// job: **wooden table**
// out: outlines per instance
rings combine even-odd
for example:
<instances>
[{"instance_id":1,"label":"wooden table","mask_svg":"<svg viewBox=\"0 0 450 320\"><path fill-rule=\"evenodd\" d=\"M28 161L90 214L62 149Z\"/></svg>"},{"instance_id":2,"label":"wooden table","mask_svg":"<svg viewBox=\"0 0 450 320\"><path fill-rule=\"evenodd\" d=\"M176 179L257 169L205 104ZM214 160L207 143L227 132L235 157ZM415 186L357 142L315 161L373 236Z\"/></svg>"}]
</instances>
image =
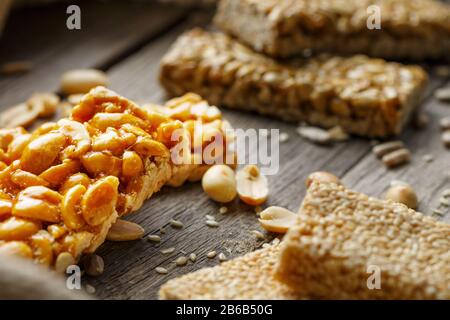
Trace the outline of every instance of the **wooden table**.
<instances>
[{"instance_id":1,"label":"wooden table","mask_svg":"<svg viewBox=\"0 0 450 320\"><path fill-rule=\"evenodd\" d=\"M57 91L60 74L68 69L90 67L102 69L108 73L112 89L138 102L162 102L166 98L157 81L159 60L179 34L193 25L207 25L212 14L153 4L132 4L85 1L81 3L82 17L82 31L69 31L65 26L67 16L64 4L13 13L8 21L4 35L0 42L0 64L20 60L31 60L34 64L33 70L27 74L0 78L0 105L2 109L24 100L36 91ZM146 202L142 209L127 218L143 226L148 234L160 234L159 228L166 227L160 244L149 243L145 238L139 241L120 243L105 243L98 252L105 259L106 269L103 275L97 278L84 277L83 283L93 285L99 298L118 299L155 299L160 286L169 279L203 267L217 265L218 259L208 259L205 254L212 250L223 252L231 259L261 246L263 242L255 238L251 231L260 229L254 209L237 201L230 205L228 214L220 214L218 205L207 198L199 184L189 184L177 189L166 188ZM295 132L296 126L251 114L224 110L225 115L236 128L277 128L291 137L280 146L280 169L278 175L269 177L271 194L267 205L278 205L296 211L305 192L304 180L309 173L316 170L325 170L335 173L349 187L373 196L381 196L392 179L400 179L412 184L420 199L420 211L429 214L437 207L440 193L450 186L450 151L445 149L440 140L439 118L450 113L450 106L439 102L431 95L434 89L448 84L448 80L431 75L430 90L423 104L431 119L430 126L420 131L409 129L400 137L413 152L412 163L394 170L388 170L372 155L370 141L354 138L347 142L328 147L320 147L304 141ZM173 261L183 253L197 253L198 260L183 267L176 267ZM206 214L215 216L221 225L217 228L208 228L204 223ZM182 221L185 227L180 230L169 227L167 222L173 218ZM159 266L170 269L167 275L157 274L154 269ZM177 248L173 254L163 255L159 250L171 247ZM422 158L428 154L433 155L435 161L428 163ZM450 221L449 209L442 220ZM268 242L274 235L266 234ZM426 66L432 73L434 67Z\"/></svg>"}]
</instances>

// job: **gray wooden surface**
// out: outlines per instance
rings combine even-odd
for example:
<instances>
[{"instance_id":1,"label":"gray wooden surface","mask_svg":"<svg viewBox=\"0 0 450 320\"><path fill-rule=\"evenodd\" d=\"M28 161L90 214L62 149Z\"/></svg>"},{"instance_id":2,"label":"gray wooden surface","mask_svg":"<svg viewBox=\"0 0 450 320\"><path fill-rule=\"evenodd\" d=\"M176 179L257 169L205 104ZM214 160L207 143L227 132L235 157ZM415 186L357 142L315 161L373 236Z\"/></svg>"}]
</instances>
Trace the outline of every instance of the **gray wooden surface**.
<instances>
[{"instance_id":1,"label":"gray wooden surface","mask_svg":"<svg viewBox=\"0 0 450 320\"><path fill-rule=\"evenodd\" d=\"M65 28L65 7L59 4L46 9L33 9L13 14L9 20L4 36L0 41L0 63L24 59L34 61L35 67L29 74L0 78L0 107L5 108L27 98L32 92L41 90L58 91L58 79L64 70L81 67L96 67L107 71L112 89L138 102L163 102L165 97L157 81L158 64L161 57L180 33L195 25L207 25L211 16L207 12L195 13L153 4L141 5L99 3L85 0L81 5L83 18L81 31L70 31ZM189 184L177 189L166 188L146 202L142 209L127 218L142 225L148 234L160 234L159 228L166 227L160 244L149 243L146 239L124 243L105 243L98 252L105 259L106 269L103 275L97 278L84 277L83 282L95 286L97 297L112 299L156 299L159 286L169 279L203 267L219 264L218 259L207 259L206 254L212 250L225 253L229 259L243 254L263 245L250 231L260 229L254 209L237 201L229 205L229 213L219 214L219 205L207 199L199 184ZM328 147L320 147L304 141L295 132L295 126L255 115L224 110L225 117L237 128L275 128L289 134L290 138L280 146L280 169L277 175L269 177L271 193L266 206L277 205L296 211L305 192L304 181L310 172L318 170L330 171L341 177L347 186L373 196L381 196L392 179L400 179L412 184L420 199L420 211L429 214L437 206L440 192L450 186L450 151L445 149L440 141L438 122L440 117L450 114L450 106L436 101L432 94L433 89L449 84L447 80L431 75L430 89L423 106L433 121L426 129L419 131L408 129L401 137L413 152L412 163L394 170L387 170L371 153L369 140L354 138L347 142ZM197 253L198 261L183 267L176 267L173 261L184 253ZM204 224L206 214L216 216L220 224L218 228L209 228ZM180 230L169 227L167 222L173 218L182 221L185 227ZM153 270L159 266L169 268L169 275L159 275ZM177 248L173 254L163 255L159 250L171 247ZM425 154L434 155L434 162L428 163L422 159ZM274 236L265 232L268 242ZM444 220L450 221L448 210ZM431 73L434 67L426 66Z\"/></svg>"}]
</instances>

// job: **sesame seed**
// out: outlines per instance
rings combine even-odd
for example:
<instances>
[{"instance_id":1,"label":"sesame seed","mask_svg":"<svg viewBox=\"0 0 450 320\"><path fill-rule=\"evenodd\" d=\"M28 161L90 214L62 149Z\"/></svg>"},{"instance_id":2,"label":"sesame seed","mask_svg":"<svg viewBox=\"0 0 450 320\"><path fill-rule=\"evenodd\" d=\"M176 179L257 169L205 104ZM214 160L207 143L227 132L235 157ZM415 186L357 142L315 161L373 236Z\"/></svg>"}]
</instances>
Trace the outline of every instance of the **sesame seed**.
<instances>
[{"instance_id":1,"label":"sesame seed","mask_svg":"<svg viewBox=\"0 0 450 320\"><path fill-rule=\"evenodd\" d=\"M177 266L183 266L187 264L188 260L185 256L182 256L178 258L175 262Z\"/></svg>"},{"instance_id":2,"label":"sesame seed","mask_svg":"<svg viewBox=\"0 0 450 320\"><path fill-rule=\"evenodd\" d=\"M165 234L166 232L165 228L161 227L159 230L161 234Z\"/></svg>"},{"instance_id":3,"label":"sesame seed","mask_svg":"<svg viewBox=\"0 0 450 320\"><path fill-rule=\"evenodd\" d=\"M160 274L167 274L168 272L169 271L165 268L161 267L157 267L156 269L155 267L155 271Z\"/></svg>"},{"instance_id":4,"label":"sesame seed","mask_svg":"<svg viewBox=\"0 0 450 320\"><path fill-rule=\"evenodd\" d=\"M197 259L197 255L195 253L191 253L189 256L189 259L193 262L195 262Z\"/></svg>"},{"instance_id":5,"label":"sesame seed","mask_svg":"<svg viewBox=\"0 0 450 320\"><path fill-rule=\"evenodd\" d=\"M447 207L449 207L450 205L450 200L446 199L448 198L442 197L441 196L440 201L439 199L441 205Z\"/></svg>"},{"instance_id":6,"label":"sesame seed","mask_svg":"<svg viewBox=\"0 0 450 320\"><path fill-rule=\"evenodd\" d=\"M280 133L279 137L279 141L283 143L284 142L285 142L289 139L289 135L287 133L283 132L281 133Z\"/></svg>"},{"instance_id":7,"label":"sesame seed","mask_svg":"<svg viewBox=\"0 0 450 320\"><path fill-rule=\"evenodd\" d=\"M221 208L220 206L219 213L224 214L228 212L228 208L224 206L222 206Z\"/></svg>"},{"instance_id":8,"label":"sesame seed","mask_svg":"<svg viewBox=\"0 0 450 320\"><path fill-rule=\"evenodd\" d=\"M278 245L280 243L280 239L279 238L275 238L272 240L272 244L274 245Z\"/></svg>"},{"instance_id":9,"label":"sesame seed","mask_svg":"<svg viewBox=\"0 0 450 320\"><path fill-rule=\"evenodd\" d=\"M443 197L445 198L450 197L450 189L445 189L442 194L442 198Z\"/></svg>"},{"instance_id":10,"label":"sesame seed","mask_svg":"<svg viewBox=\"0 0 450 320\"><path fill-rule=\"evenodd\" d=\"M181 252L184 256L185 254L186 256L187 252L183 250L180 250L180 254Z\"/></svg>"},{"instance_id":11,"label":"sesame seed","mask_svg":"<svg viewBox=\"0 0 450 320\"><path fill-rule=\"evenodd\" d=\"M94 294L96 291L95 287L89 284L86 284L86 292L90 294Z\"/></svg>"},{"instance_id":12,"label":"sesame seed","mask_svg":"<svg viewBox=\"0 0 450 320\"><path fill-rule=\"evenodd\" d=\"M154 242L159 242L161 241L161 237L157 235L150 235L147 237L149 241Z\"/></svg>"},{"instance_id":13,"label":"sesame seed","mask_svg":"<svg viewBox=\"0 0 450 320\"><path fill-rule=\"evenodd\" d=\"M218 256L219 260L220 261L222 262L227 260L227 258L225 254L224 253L220 253Z\"/></svg>"},{"instance_id":14,"label":"sesame seed","mask_svg":"<svg viewBox=\"0 0 450 320\"><path fill-rule=\"evenodd\" d=\"M168 254L170 254L174 252L175 251L175 247L169 247L171 248L162 249L160 252L165 255Z\"/></svg>"},{"instance_id":15,"label":"sesame seed","mask_svg":"<svg viewBox=\"0 0 450 320\"><path fill-rule=\"evenodd\" d=\"M211 259L215 257L216 257L217 254L216 251L212 251L208 253L207 254L207 258Z\"/></svg>"},{"instance_id":16,"label":"sesame seed","mask_svg":"<svg viewBox=\"0 0 450 320\"><path fill-rule=\"evenodd\" d=\"M433 214L441 216L444 216L445 214L444 212L438 209L434 209L433 212Z\"/></svg>"},{"instance_id":17,"label":"sesame seed","mask_svg":"<svg viewBox=\"0 0 450 320\"><path fill-rule=\"evenodd\" d=\"M210 215L207 215L205 216L207 220L215 220L215 217Z\"/></svg>"},{"instance_id":18,"label":"sesame seed","mask_svg":"<svg viewBox=\"0 0 450 320\"><path fill-rule=\"evenodd\" d=\"M264 240L265 238L264 234L257 230L252 230L251 233L259 240Z\"/></svg>"},{"instance_id":19,"label":"sesame seed","mask_svg":"<svg viewBox=\"0 0 450 320\"><path fill-rule=\"evenodd\" d=\"M262 246L262 248L267 248L271 246L269 243L263 243Z\"/></svg>"},{"instance_id":20,"label":"sesame seed","mask_svg":"<svg viewBox=\"0 0 450 320\"><path fill-rule=\"evenodd\" d=\"M426 162L432 162L434 160L434 156L430 154L427 154L423 156L423 160Z\"/></svg>"},{"instance_id":21,"label":"sesame seed","mask_svg":"<svg viewBox=\"0 0 450 320\"><path fill-rule=\"evenodd\" d=\"M181 221L177 220L171 219L169 222L170 225L174 228L180 229L183 228L184 224Z\"/></svg>"},{"instance_id":22,"label":"sesame seed","mask_svg":"<svg viewBox=\"0 0 450 320\"><path fill-rule=\"evenodd\" d=\"M217 221L213 220L207 220L206 223L207 226L212 227L218 227L219 225L219 223Z\"/></svg>"}]
</instances>

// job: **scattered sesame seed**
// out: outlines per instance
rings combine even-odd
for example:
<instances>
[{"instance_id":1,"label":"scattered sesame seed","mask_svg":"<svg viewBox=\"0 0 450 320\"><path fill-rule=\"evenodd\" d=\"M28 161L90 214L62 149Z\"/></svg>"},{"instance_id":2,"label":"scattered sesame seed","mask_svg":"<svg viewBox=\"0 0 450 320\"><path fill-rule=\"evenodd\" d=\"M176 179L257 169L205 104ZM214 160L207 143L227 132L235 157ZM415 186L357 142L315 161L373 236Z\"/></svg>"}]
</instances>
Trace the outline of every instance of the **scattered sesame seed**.
<instances>
[{"instance_id":1,"label":"scattered sesame seed","mask_svg":"<svg viewBox=\"0 0 450 320\"><path fill-rule=\"evenodd\" d=\"M165 228L161 227L159 230L161 234L165 234L166 232Z\"/></svg>"},{"instance_id":2,"label":"scattered sesame seed","mask_svg":"<svg viewBox=\"0 0 450 320\"><path fill-rule=\"evenodd\" d=\"M170 254L174 252L175 251L175 247L169 247L171 248L162 249L160 252L165 255L168 254Z\"/></svg>"},{"instance_id":3,"label":"scattered sesame seed","mask_svg":"<svg viewBox=\"0 0 450 320\"><path fill-rule=\"evenodd\" d=\"M184 224L180 221L179 220L171 219L169 222L172 227L180 229L183 228Z\"/></svg>"},{"instance_id":4,"label":"scattered sesame seed","mask_svg":"<svg viewBox=\"0 0 450 320\"><path fill-rule=\"evenodd\" d=\"M217 254L216 251L212 251L208 253L207 254L207 258L211 259L215 257L216 257Z\"/></svg>"},{"instance_id":5,"label":"scattered sesame seed","mask_svg":"<svg viewBox=\"0 0 450 320\"><path fill-rule=\"evenodd\" d=\"M441 205L447 207L449 207L450 205L450 200L446 199L448 198L442 197L441 196L440 201L439 199Z\"/></svg>"},{"instance_id":6,"label":"scattered sesame seed","mask_svg":"<svg viewBox=\"0 0 450 320\"><path fill-rule=\"evenodd\" d=\"M284 142L285 142L289 139L289 135L287 133L283 132L281 132L279 136L279 141L283 143Z\"/></svg>"},{"instance_id":7,"label":"scattered sesame seed","mask_svg":"<svg viewBox=\"0 0 450 320\"><path fill-rule=\"evenodd\" d=\"M263 243L262 246L262 248L267 248L271 246L269 243Z\"/></svg>"},{"instance_id":8,"label":"scattered sesame seed","mask_svg":"<svg viewBox=\"0 0 450 320\"><path fill-rule=\"evenodd\" d=\"M224 214L228 212L228 208L224 206L222 206L221 208L220 206L219 213Z\"/></svg>"},{"instance_id":9,"label":"scattered sesame seed","mask_svg":"<svg viewBox=\"0 0 450 320\"><path fill-rule=\"evenodd\" d=\"M205 216L207 220L215 220L215 217L210 215L207 215Z\"/></svg>"},{"instance_id":10,"label":"scattered sesame seed","mask_svg":"<svg viewBox=\"0 0 450 320\"><path fill-rule=\"evenodd\" d=\"M409 186L409 184L401 180L397 180L395 179L390 182L390 187L399 186Z\"/></svg>"},{"instance_id":11,"label":"scattered sesame seed","mask_svg":"<svg viewBox=\"0 0 450 320\"><path fill-rule=\"evenodd\" d=\"M280 243L280 239L279 238L275 238L272 240L272 244L274 245L278 245Z\"/></svg>"},{"instance_id":12,"label":"scattered sesame seed","mask_svg":"<svg viewBox=\"0 0 450 320\"><path fill-rule=\"evenodd\" d=\"M159 242L161 241L161 237L157 235L150 235L147 237L149 241L154 242Z\"/></svg>"},{"instance_id":13,"label":"scattered sesame seed","mask_svg":"<svg viewBox=\"0 0 450 320\"><path fill-rule=\"evenodd\" d=\"M156 269L155 267L155 271L160 274L167 274L168 272L169 271L165 268L161 267L157 267Z\"/></svg>"},{"instance_id":14,"label":"scattered sesame seed","mask_svg":"<svg viewBox=\"0 0 450 320\"><path fill-rule=\"evenodd\" d=\"M219 260L220 261L222 262L227 260L227 258L225 254L224 253L220 253L218 256Z\"/></svg>"},{"instance_id":15,"label":"scattered sesame seed","mask_svg":"<svg viewBox=\"0 0 450 320\"><path fill-rule=\"evenodd\" d=\"M441 216L444 216L445 214L444 212L438 209L434 209L433 212L433 214Z\"/></svg>"},{"instance_id":16,"label":"scattered sesame seed","mask_svg":"<svg viewBox=\"0 0 450 320\"><path fill-rule=\"evenodd\" d=\"M218 227L219 225L219 223L217 221L213 220L207 220L206 223L207 226L212 227Z\"/></svg>"},{"instance_id":17,"label":"scattered sesame seed","mask_svg":"<svg viewBox=\"0 0 450 320\"><path fill-rule=\"evenodd\" d=\"M442 198L443 197L445 198L450 197L450 189L445 189L442 194Z\"/></svg>"},{"instance_id":18,"label":"scattered sesame seed","mask_svg":"<svg viewBox=\"0 0 450 320\"><path fill-rule=\"evenodd\" d=\"M434 156L430 154L427 154L423 156L423 160L426 162L432 162L434 160Z\"/></svg>"},{"instance_id":19,"label":"scattered sesame seed","mask_svg":"<svg viewBox=\"0 0 450 320\"><path fill-rule=\"evenodd\" d=\"M197 255L195 253L191 253L189 256L189 259L193 262L195 262L197 259Z\"/></svg>"},{"instance_id":20,"label":"scattered sesame seed","mask_svg":"<svg viewBox=\"0 0 450 320\"><path fill-rule=\"evenodd\" d=\"M95 287L89 284L86 284L86 292L90 294L94 294L96 291Z\"/></svg>"},{"instance_id":21,"label":"scattered sesame seed","mask_svg":"<svg viewBox=\"0 0 450 320\"><path fill-rule=\"evenodd\" d=\"M255 234L255 237L259 240L264 240L265 238L264 234L257 230L253 230L251 231L254 236Z\"/></svg>"},{"instance_id":22,"label":"scattered sesame seed","mask_svg":"<svg viewBox=\"0 0 450 320\"><path fill-rule=\"evenodd\" d=\"M185 256L182 256L178 258L175 262L177 266L183 266L187 264L188 260Z\"/></svg>"},{"instance_id":23,"label":"scattered sesame seed","mask_svg":"<svg viewBox=\"0 0 450 320\"><path fill-rule=\"evenodd\" d=\"M181 252L184 256L185 254L186 256L187 252L183 250L180 250L180 254Z\"/></svg>"}]
</instances>

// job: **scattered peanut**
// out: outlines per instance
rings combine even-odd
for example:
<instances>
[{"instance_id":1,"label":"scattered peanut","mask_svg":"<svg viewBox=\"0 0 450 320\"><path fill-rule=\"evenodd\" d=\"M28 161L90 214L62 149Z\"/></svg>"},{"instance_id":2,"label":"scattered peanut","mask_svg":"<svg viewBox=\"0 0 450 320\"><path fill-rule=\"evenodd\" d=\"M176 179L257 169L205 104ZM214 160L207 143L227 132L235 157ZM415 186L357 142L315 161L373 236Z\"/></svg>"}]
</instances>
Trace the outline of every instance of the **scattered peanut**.
<instances>
[{"instance_id":1,"label":"scattered peanut","mask_svg":"<svg viewBox=\"0 0 450 320\"><path fill-rule=\"evenodd\" d=\"M255 206L259 205L263 203L267 200L269 193L268 185L268 181L266 177L260 173L260 171L258 167L254 165L247 165L242 169L237 172L236 176L237 188L237 192L240 198L244 203Z\"/></svg>"},{"instance_id":2,"label":"scattered peanut","mask_svg":"<svg viewBox=\"0 0 450 320\"><path fill-rule=\"evenodd\" d=\"M305 181L306 187L309 187L313 181L325 182L329 182L338 184L342 184L341 183L340 179L336 176L328 172L322 171L318 171L310 174Z\"/></svg>"},{"instance_id":3,"label":"scattered peanut","mask_svg":"<svg viewBox=\"0 0 450 320\"><path fill-rule=\"evenodd\" d=\"M5 128L9 128L22 127L26 128L30 126L37 119L39 115L39 110L34 109L30 109L26 103L22 103L7 109L0 114L0 127Z\"/></svg>"},{"instance_id":4,"label":"scattered peanut","mask_svg":"<svg viewBox=\"0 0 450 320\"><path fill-rule=\"evenodd\" d=\"M129 221L118 219L112 226L108 232L107 236L107 240L119 242L120 241L129 241L136 240L142 238L144 233L144 229L139 225L135 223Z\"/></svg>"},{"instance_id":5,"label":"scattered peanut","mask_svg":"<svg viewBox=\"0 0 450 320\"><path fill-rule=\"evenodd\" d=\"M271 232L282 233L286 233L289 228L294 224L297 217L294 213L282 207L273 206L266 209L260 213L260 217L259 221L264 229Z\"/></svg>"},{"instance_id":6,"label":"scattered peanut","mask_svg":"<svg viewBox=\"0 0 450 320\"><path fill-rule=\"evenodd\" d=\"M412 187L406 184L396 184L398 185L391 186L387 191L385 195L385 199L404 204L409 207L409 208L414 209L416 208L418 203L418 199L416 194L412 188Z\"/></svg>"},{"instance_id":7,"label":"scattered peanut","mask_svg":"<svg viewBox=\"0 0 450 320\"><path fill-rule=\"evenodd\" d=\"M63 74L60 85L62 92L68 95L74 94L85 93L89 92L93 88L99 86L106 86L108 81L105 73L99 70L91 69L79 69L69 71Z\"/></svg>"},{"instance_id":8,"label":"scattered peanut","mask_svg":"<svg viewBox=\"0 0 450 320\"><path fill-rule=\"evenodd\" d=\"M212 199L218 202L225 203L232 201L236 196L236 180L234 175L234 171L229 167L225 165L214 165L206 171L202 179L202 185L203 189L208 195Z\"/></svg>"},{"instance_id":9,"label":"scattered peanut","mask_svg":"<svg viewBox=\"0 0 450 320\"><path fill-rule=\"evenodd\" d=\"M49 117L54 115L57 109L60 102L60 98L56 95L52 93L35 93L28 99L27 103L30 109L38 111L39 117Z\"/></svg>"},{"instance_id":10,"label":"scattered peanut","mask_svg":"<svg viewBox=\"0 0 450 320\"><path fill-rule=\"evenodd\" d=\"M67 252L63 252L59 254L56 260L55 267L55 271L59 273L65 273L68 267L75 264L75 260L73 256L69 253Z\"/></svg>"}]
</instances>

